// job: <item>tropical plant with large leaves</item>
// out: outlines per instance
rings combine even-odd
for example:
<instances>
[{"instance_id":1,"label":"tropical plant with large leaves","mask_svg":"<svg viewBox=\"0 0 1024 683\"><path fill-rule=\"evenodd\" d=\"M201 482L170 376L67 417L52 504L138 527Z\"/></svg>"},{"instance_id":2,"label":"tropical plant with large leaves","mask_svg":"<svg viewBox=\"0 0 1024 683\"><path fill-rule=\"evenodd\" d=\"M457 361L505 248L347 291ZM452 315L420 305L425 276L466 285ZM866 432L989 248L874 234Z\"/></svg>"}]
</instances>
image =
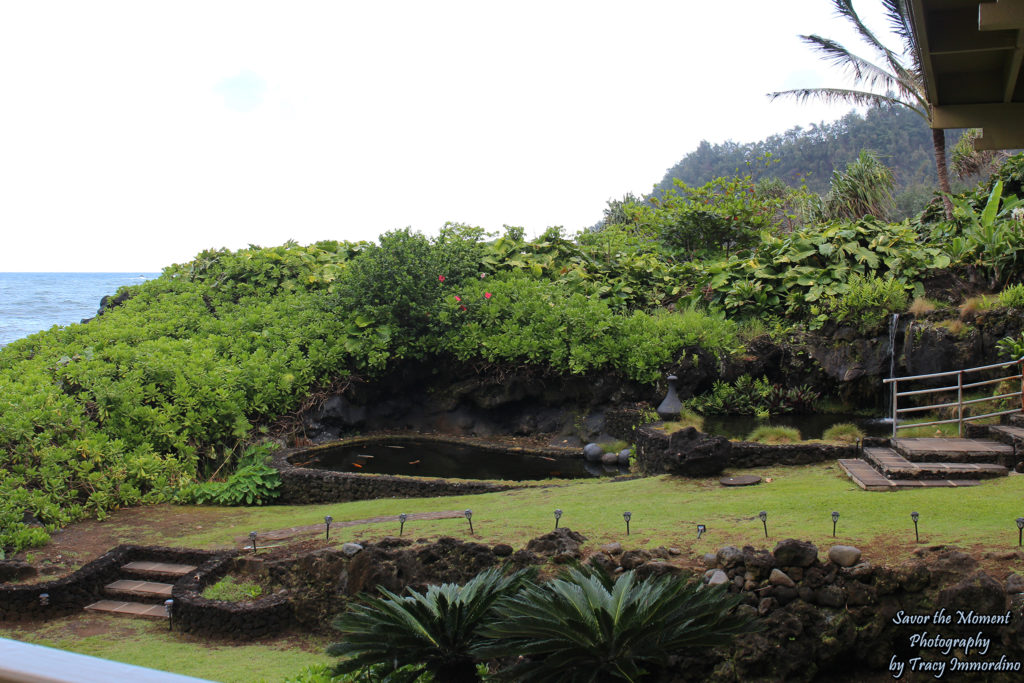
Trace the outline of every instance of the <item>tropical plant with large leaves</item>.
<instances>
[{"instance_id":1,"label":"tropical plant with large leaves","mask_svg":"<svg viewBox=\"0 0 1024 683\"><path fill-rule=\"evenodd\" d=\"M401 596L381 588L382 597L365 596L363 602L352 606L335 620L334 627L342 633L343 640L330 646L327 654L344 657L335 669L339 674L367 669L384 664L392 667L388 681L416 680L423 672L430 672L440 683L478 680L475 650L484 643L479 629L498 599L513 593L536 575L531 569L509 574L495 568L484 571L463 585L449 584L430 586L424 594L409 588L408 595Z\"/></svg>"},{"instance_id":2,"label":"tropical plant with large leaves","mask_svg":"<svg viewBox=\"0 0 1024 683\"><path fill-rule=\"evenodd\" d=\"M755 630L753 617L734 611L741 598L724 593L724 587L713 588L671 576L639 578L630 570L614 580L598 568L571 568L556 579L541 585L531 585L496 604L495 612L501 616L482 628L482 634L495 640L476 649L481 656L522 657L507 673L515 680L564 682L621 680L634 681L667 668L672 657L689 648L727 645L734 636Z\"/></svg>"},{"instance_id":3,"label":"tropical plant with large leaves","mask_svg":"<svg viewBox=\"0 0 1024 683\"><path fill-rule=\"evenodd\" d=\"M799 101L814 99L829 103L847 103L857 105L890 105L904 107L917 113L930 124L932 117L931 106L927 99L923 71L916 37L912 30L907 0L882 0L885 15L891 29L901 42L904 54L898 54L884 44L863 22L854 8L852 0L833 0L833 5L838 15L850 22L860 36L876 54L879 64L855 54L834 40L817 35L800 35L801 39L813 47L828 61L844 70L859 88L802 88L769 93L769 98L791 97ZM940 190L947 194L951 193L947 168L944 130L932 128L932 138ZM944 194L943 200L947 217L952 214L952 205Z\"/></svg>"}]
</instances>

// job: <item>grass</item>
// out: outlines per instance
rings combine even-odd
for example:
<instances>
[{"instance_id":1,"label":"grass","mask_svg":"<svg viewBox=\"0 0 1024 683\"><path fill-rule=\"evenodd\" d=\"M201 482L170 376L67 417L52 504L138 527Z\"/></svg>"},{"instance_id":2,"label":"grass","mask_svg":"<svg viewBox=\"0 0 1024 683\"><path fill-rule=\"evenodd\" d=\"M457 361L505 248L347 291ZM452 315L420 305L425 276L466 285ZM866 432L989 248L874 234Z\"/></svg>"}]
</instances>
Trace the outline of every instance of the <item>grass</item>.
<instances>
[{"instance_id":1,"label":"grass","mask_svg":"<svg viewBox=\"0 0 1024 683\"><path fill-rule=\"evenodd\" d=\"M796 443L802 441L799 430L791 427L766 425L757 428L748 435L745 440L747 441L766 444L783 444Z\"/></svg>"},{"instance_id":2,"label":"grass","mask_svg":"<svg viewBox=\"0 0 1024 683\"><path fill-rule=\"evenodd\" d=\"M685 429L689 427L693 427L699 431L702 431L704 426L704 417L687 408L682 408L679 419L674 421L668 421L663 423L657 429L669 434Z\"/></svg>"},{"instance_id":3,"label":"grass","mask_svg":"<svg viewBox=\"0 0 1024 683\"><path fill-rule=\"evenodd\" d=\"M929 299L922 297L916 297L907 311L917 316L936 310L935 304Z\"/></svg>"},{"instance_id":4,"label":"grass","mask_svg":"<svg viewBox=\"0 0 1024 683\"><path fill-rule=\"evenodd\" d=\"M464 519L420 520L406 522L405 537L416 540L448 536L490 544L507 543L518 549L529 539L553 530L553 509L563 509L562 525L586 535L588 549L617 540L628 548L678 547L690 562L727 544L771 549L783 538L809 539L825 552L834 543L857 545L872 564L895 564L910 558L914 549L927 545L956 545L985 552L1014 551L1018 538L1013 520L1022 514L1024 475L987 481L979 487L872 493L862 491L832 462L798 467L775 466L727 471L726 475L757 474L765 483L749 487L722 487L715 478L687 479L663 476L618 481L608 480L549 481L543 486L480 495L419 499L386 499L320 505L225 508L162 505L151 511L165 520L201 515L202 528L169 524L161 535L140 525L124 528L124 542L203 548L240 547L250 530L272 530L319 523L327 513L337 522L410 512L472 509L475 535L471 537ZM317 650L326 644L306 637L242 645L209 645L203 641L166 631L166 625L107 617L108 628L126 631L86 636L69 627L78 617L26 627L0 629L0 635L219 681L280 680L306 667L331 661ZM398 532L398 522L332 528L331 544L373 541ZM915 544L910 511L920 512L921 545ZM757 511L767 510L769 538L765 539ZM833 509L842 513L834 540L830 514ZM631 533L627 538L621 512L631 510ZM705 524L708 532L696 540L696 524ZM118 524L118 511L103 524ZM1024 570L1024 562L1016 560L1013 569Z\"/></svg>"},{"instance_id":5,"label":"grass","mask_svg":"<svg viewBox=\"0 0 1024 683\"><path fill-rule=\"evenodd\" d=\"M631 445L625 441L619 440L608 442L598 444L603 449L605 453L613 453L617 454L623 450L631 447Z\"/></svg>"},{"instance_id":6,"label":"grass","mask_svg":"<svg viewBox=\"0 0 1024 683\"><path fill-rule=\"evenodd\" d=\"M257 599L262 595L263 589L258 583L244 580L237 580L231 576L225 576L219 581L205 588L202 594L205 599L237 602Z\"/></svg>"},{"instance_id":7,"label":"grass","mask_svg":"<svg viewBox=\"0 0 1024 683\"><path fill-rule=\"evenodd\" d=\"M858 427L851 423L838 423L825 430L822 436L822 440L829 442L854 443L865 437L865 433Z\"/></svg>"},{"instance_id":8,"label":"grass","mask_svg":"<svg viewBox=\"0 0 1024 683\"><path fill-rule=\"evenodd\" d=\"M780 538L793 537L830 544L831 523L821 523L833 509L842 511L845 541L887 541L893 531L904 527L904 517L914 508L923 514L922 531L928 543L982 542L1002 546L1017 540L1006 535L1005 525L1021 514L1019 501L1024 491L1024 477L997 479L975 488L912 490L889 494L863 492L848 480L834 462L797 467L770 467L728 472L757 474L773 481L753 487L731 488L719 486L717 479L686 479L663 476L620 481L579 480L482 495L416 499L388 499L305 506L276 506L209 510L216 515L202 529L152 537L142 528L127 536L126 541L202 548L239 547L250 529L273 530L318 523L328 513L336 522L411 512L472 509L475 535L470 537L465 519L411 520L405 524L405 537L433 539L445 535L492 544L505 543L522 548L525 539L545 534L553 528L552 510L563 509L562 525L585 534L592 546L616 540L638 547L673 545L699 554L727 543L773 545ZM397 534L398 522L332 528L331 545L350 541L370 541ZM764 544L756 514L759 509L768 509L772 523L770 543ZM632 510L631 536L626 540L621 512ZM707 524L709 531L698 543L693 537L696 523ZM176 506L161 506L161 516L175 515ZM947 515L950 509L971 510L971 515ZM184 505L183 513L195 509Z\"/></svg>"},{"instance_id":9,"label":"grass","mask_svg":"<svg viewBox=\"0 0 1024 683\"><path fill-rule=\"evenodd\" d=\"M331 663L334 659L323 653L330 640L304 635L265 641L258 644L214 643L168 631L166 623L113 616L73 616L31 625L0 628L0 637L12 639L151 668L227 683L252 683L256 681L281 681L296 674L305 667Z\"/></svg>"}]
</instances>

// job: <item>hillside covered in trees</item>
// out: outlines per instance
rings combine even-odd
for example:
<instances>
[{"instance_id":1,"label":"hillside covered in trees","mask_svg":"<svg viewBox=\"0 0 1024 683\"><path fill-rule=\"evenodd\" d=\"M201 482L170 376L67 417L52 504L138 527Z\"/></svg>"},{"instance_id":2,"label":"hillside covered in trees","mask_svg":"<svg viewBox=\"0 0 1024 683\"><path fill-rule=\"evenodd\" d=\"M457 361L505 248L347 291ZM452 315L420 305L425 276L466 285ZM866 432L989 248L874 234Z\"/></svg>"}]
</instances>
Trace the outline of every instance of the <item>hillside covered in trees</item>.
<instances>
[{"instance_id":1,"label":"hillside covered in trees","mask_svg":"<svg viewBox=\"0 0 1024 683\"><path fill-rule=\"evenodd\" d=\"M863 114L853 111L835 122L814 124L808 128L796 127L758 142L740 143L729 141L714 145L705 141L670 169L655 187L653 194L660 195L674 187L674 181L679 180L689 185L701 185L715 178L749 174L753 180L776 177L794 188L804 184L808 190L821 195L827 193L833 171L840 170L856 159L862 150L871 150L893 171L897 209L900 216L907 217L920 210L930 199L938 184L930 130L921 116L904 108L872 107ZM963 131L946 131L947 150L951 151ZM960 182L960 190L972 183Z\"/></svg>"}]
</instances>

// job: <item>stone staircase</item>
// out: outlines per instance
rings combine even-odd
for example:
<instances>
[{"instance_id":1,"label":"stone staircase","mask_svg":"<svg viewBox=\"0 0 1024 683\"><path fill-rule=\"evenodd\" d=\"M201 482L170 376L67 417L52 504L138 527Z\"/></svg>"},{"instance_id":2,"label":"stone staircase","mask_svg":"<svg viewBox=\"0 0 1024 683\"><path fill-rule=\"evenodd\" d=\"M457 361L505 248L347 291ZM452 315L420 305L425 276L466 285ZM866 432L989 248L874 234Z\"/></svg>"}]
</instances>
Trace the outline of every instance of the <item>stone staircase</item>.
<instances>
[{"instance_id":1,"label":"stone staircase","mask_svg":"<svg viewBox=\"0 0 1024 683\"><path fill-rule=\"evenodd\" d=\"M871 491L887 491L912 488L958 487L979 485L983 479L1008 475L1012 467L1024 457L1024 416L1015 413L1005 424L989 426L984 434L989 438L911 438L891 439L888 447L868 447L863 449L862 457L857 459L839 459L839 465L854 482L863 489Z\"/></svg>"},{"instance_id":2,"label":"stone staircase","mask_svg":"<svg viewBox=\"0 0 1024 683\"><path fill-rule=\"evenodd\" d=\"M100 600L88 605L84 609L90 611L146 618L163 619L168 618L163 602L170 598L174 582L195 570L196 566L161 562L143 561L133 561L121 566L119 573L121 578L105 586L104 593L109 599Z\"/></svg>"}]
</instances>

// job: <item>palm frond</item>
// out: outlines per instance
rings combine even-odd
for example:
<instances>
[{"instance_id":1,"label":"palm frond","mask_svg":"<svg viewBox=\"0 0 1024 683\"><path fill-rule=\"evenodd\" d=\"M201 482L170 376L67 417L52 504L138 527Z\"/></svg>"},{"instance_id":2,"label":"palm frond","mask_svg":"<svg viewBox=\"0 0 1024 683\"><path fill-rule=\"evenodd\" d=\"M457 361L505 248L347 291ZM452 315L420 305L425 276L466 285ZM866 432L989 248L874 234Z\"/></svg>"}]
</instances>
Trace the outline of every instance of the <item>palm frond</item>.
<instances>
[{"instance_id":1,"label":"palm frond","mask_svg":"<svg viewBox=\"0 0 1024 683\"><path fill-rule=\"evenodd\" d=\"M910 18L910 12L907 6L906 0L882 0L882 2L890 30L898 36L903 44L904 54L909 55L913 63L914 71L919 73L921 69L918 59L919 53L916 37L912 29Z\"/></svg>"},{"instance_id":2,"label":"palm frond","mask_svg":"<svg viewBox=\"0 0 1024 683\"><path fill-rule=\"evenodd\" d=\"M868 90L883 91L898 91L904 89L900 77L851 52L845 47L833 40L816 35L799 36L822 55L825 60L842 69L849 74L856 84Z\"/></svg>"},{"instance_id":3,"label":"palm frond","mask_svg":"<svg viewBox=\"0 0 1024 683\"><path fill-rule=\"evenodd\" d=\"M902 66L899 56L887 47L862 21L853 6L852 0L833 0L833 5L837 14L850 22L863 40L873 47L881 58L895 71L898 66Z\"/></svg>"},{"instance_id":4,"label":"palm frond","mask_svg":"<svg viewBox=\"0 0 1024 683\"><path fill-rule=\"evenodd\" d=\"M926 112L890 94L882 94L866 91L835 88L804 88L768 93L770 100L782 98L791 98L801 102L816 100L829 104L838 103L848 103L856 106L867 105L886 104L905 107L917 113L927 120L929 118Z\"/></svg>"}]
</instances>

